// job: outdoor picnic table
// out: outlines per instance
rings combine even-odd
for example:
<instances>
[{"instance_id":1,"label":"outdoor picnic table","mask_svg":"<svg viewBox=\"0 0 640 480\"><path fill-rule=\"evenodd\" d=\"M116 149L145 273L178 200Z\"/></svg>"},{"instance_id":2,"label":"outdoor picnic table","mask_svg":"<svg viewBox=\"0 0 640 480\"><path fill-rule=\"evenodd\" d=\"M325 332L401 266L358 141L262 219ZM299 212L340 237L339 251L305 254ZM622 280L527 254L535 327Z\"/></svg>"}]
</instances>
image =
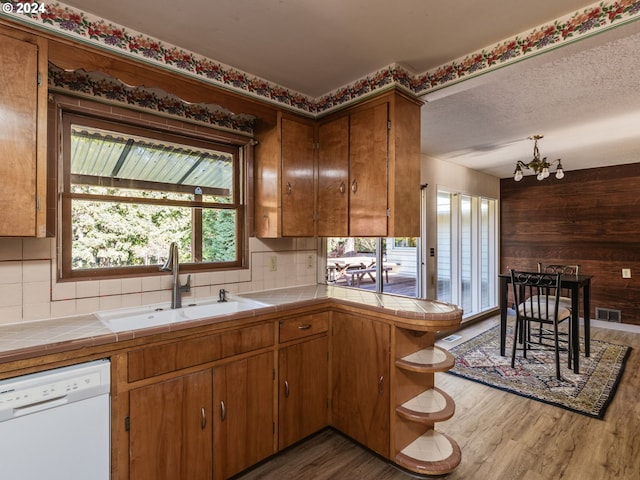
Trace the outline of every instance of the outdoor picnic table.
<instances>
[{"instance_id":1,"label":"outdoor picnic table","mask_svg":"<svg viewBox=\"0 0 640 480\"><path fill-rule=\"evenodd\" d=\"M363 278L368 275L375 284L375 278L372 274L377 271L376 264L376 259L372 257L354 257L331 258L327 261L333 264L329 266L329 278L334 282L344 277L349 285L358 286ZM385 264L383 267L387 283L389 282L388 273L393 267ZM348 276L351 277L350 281Z\"/></svg>"}]
</instances>

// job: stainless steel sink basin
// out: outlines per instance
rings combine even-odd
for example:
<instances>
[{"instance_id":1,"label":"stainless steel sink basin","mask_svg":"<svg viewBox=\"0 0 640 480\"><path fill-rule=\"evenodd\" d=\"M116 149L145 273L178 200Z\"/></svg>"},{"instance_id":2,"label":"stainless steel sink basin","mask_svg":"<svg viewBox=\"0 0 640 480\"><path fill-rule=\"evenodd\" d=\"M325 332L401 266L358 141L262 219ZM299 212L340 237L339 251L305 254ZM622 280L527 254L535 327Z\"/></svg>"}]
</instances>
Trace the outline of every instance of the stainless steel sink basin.
<instances>
[{"instance_id":1,"label":"stainless steel sink basin","mask_svg":"<svg viewBox=\"0 0 640 480\"><path fill-rule=\"evenodd\" d=\"M199 303L185 306L179 309L170 309L169 304L160 304L131 308L95 312L94 315L110 329L114 332L120 332L147 328L175 323L219 316L269 306L261 302L230 296L227 302L219 302L215 299L199 301Z\"/></svg>"}]
</instances>

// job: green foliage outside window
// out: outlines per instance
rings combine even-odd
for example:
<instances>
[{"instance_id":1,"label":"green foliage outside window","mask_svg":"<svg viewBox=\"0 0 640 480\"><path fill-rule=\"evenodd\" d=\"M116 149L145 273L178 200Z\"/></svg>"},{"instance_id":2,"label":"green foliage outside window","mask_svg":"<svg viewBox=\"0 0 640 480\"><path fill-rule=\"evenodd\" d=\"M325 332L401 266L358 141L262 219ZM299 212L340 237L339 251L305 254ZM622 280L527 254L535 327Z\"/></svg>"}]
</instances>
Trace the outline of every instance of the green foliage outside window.
<instances>
[{"instance_id":1,"label":"green foliage outside window","mask_svg":"<svg viewBox=\"0 0 640 480\"><path fill-rule=\"evenodd\" d=\"M166 259L171 241L178 243L181 262L191 262L191 213L189 208L164 207L123 203L73 200L72 206L72 236L73 240L72 265L73 269L104 268L160 264Z\"/></svg>"},{"instance_id":2,"label":"green foliage outside window","mask_svg":"<svg viewBox=\"0 0 640 480\"><path fill-rule=\"evenodd\" d=\"M208 209L203 212L203 261L208 262L223 262L234 261L236 254L236 215L234 211L228 210L218 210Z\"/></svg>"}]
</instances>

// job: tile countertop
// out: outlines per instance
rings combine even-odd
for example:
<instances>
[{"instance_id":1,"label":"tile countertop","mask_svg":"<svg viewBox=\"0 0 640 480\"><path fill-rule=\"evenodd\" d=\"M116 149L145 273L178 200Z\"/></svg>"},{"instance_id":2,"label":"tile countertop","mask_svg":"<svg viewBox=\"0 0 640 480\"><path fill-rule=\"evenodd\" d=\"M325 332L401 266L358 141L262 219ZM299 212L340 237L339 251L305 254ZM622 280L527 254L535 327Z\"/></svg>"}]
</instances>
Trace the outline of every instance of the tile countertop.
<instances>
[{"instance_id":1,"label":"tile countertop","mask_svg":"<svg viewBox=\"0 0 640 480\"><path fill-rule=\"evenodd\" d=\"M418 299L371 292L362 290L321 285L309 285L233 295L234 296L258 301L268 305L251 311L222 315L213 319L187 321L139 330L117 333L113 332L92 314L11 324L0 326L0 364L39 356L112 343L154 334L200 326L210 323L274 312L330 301L340 305L353 306L375 312L394 315L396 325L438 331L456 329L462 318L462 310L456 306L436 301Z\"/></svg>"}]
</instances>

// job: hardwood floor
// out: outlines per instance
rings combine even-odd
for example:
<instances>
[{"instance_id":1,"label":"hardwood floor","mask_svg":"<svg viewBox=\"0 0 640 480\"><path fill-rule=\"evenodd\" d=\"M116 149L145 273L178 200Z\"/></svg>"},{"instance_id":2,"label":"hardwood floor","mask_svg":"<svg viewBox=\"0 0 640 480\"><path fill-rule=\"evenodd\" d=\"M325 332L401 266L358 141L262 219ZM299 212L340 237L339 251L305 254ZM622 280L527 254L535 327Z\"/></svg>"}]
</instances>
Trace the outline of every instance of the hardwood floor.
<instances>
[{"instance_id":1,"label":"hardwood floor","mask_svg":"<svg viewBox=\"0 0 640 480\"><path fill-rule=\"evenodd\" d=\"M405 480L409 477L384 460L338 433L332 429L326 429L248 472L237 478L244 480L355 480L363 479L374 480Z\"/></svg>"},{"instance_id":2,"label":"hardwood floor","mask_svg":"<svg viewBox=\"0 0 640 480\"><path fill-rule=\"evenodd\" d=\"M456 403L456 412L452 419L437 425L438 429L456 439L462 451L462 463L446 479L546 480L555 479L581 480L640 479L640 403L638 399L640 388L640 334L592 327L592 338L630 345L632 349L620 384L603 420L594 419L556 407L527 399L444 373L436 376L436 384L451 395ZM271 479L278 480L405 480L412 477L330 429L321 432L239 477L243 480ZM461 330L462 339L453 344L438 342L445 347L454 345L497 323L496 317Z\"/></svg>"}]
</instances>

